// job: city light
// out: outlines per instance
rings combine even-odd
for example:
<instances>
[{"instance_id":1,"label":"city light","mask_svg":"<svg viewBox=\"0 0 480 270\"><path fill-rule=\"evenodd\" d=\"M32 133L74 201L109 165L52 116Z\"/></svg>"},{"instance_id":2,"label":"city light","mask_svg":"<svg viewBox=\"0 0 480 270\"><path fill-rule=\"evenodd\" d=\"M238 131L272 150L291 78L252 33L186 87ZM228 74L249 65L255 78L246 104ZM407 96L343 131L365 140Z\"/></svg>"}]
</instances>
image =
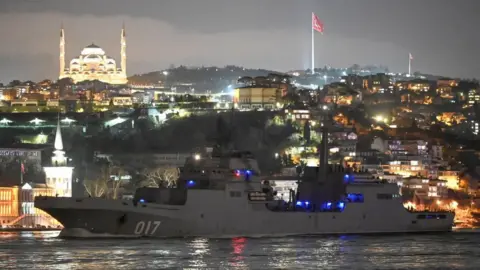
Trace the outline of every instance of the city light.
<instances>
[{"instance_id":1,"label":"city light","mask_svg":"<svg viewBox=\"0 0 480 270\"><path fill-rule=\"evenodd\" d=\"M403 204L406 209L416 209L416 207L417 207L415 203L409 201L407 202L406 202Z\"/></svg>"},{"instance_id":2,"label":"city light","mask_svg":"<svg viewBox=\"0 0 480 270\"><path fill-rule=\"evenodd\" d=\"M41 119L36 118L28 122L35 124L36 125L42 124L41 123L45 122L45 120L41 120Z\"/></svg>"},{"instance_id":3,"label":"city light","mask_svg":"<svg viewBox=\"0 0 480 270\"><path fill-rule=\"evenodd\" d=\"M454 201L450 202L450 205L449 205L451 209L457 209L458 205L458 202Z\"/></svg>"},{"instance_id":4,"label":"city light","mask_svg":"<svg viewBox=\"0 0 480 270\"><path fill-rule=\"evenodd\" d=\"M116 125L120 124L126 121L127 120L129 119L126 118L119 117L115 118L106 122L105 125L105 127L112 127Z\"/></svg>"},{"instance_id":5,"label":"city light","mask_svg":"<svg viewBox=\"0 0 480 270\"><path fill-rule=\"evenodd\" d=\"M72 124L70 123L76 122L76 121L67 117L66 118L61 120L60 122L68 124Z\"/></svg>"},{"instance_id":6,"label":"city light","mask_svg":"<svg viewBox=\"0 0 480 270\"><path fill-rule=\"evenodd\" d=\"M388 119L382 115L378 115L374 117L374 120L378 122L385 123L389 122L388 121Z\"/></svg>"},{"instance_id":7,"label":"city light","mask_svg":"<svg viewBox=\"0 0 480 270\"><path fill-rule=\"evenodd\" d=\"M8 119L4 118L1 120L0 119L0 124L5 125L9 125L7 124L14 122Z\"/></svg>"}]
</instances>

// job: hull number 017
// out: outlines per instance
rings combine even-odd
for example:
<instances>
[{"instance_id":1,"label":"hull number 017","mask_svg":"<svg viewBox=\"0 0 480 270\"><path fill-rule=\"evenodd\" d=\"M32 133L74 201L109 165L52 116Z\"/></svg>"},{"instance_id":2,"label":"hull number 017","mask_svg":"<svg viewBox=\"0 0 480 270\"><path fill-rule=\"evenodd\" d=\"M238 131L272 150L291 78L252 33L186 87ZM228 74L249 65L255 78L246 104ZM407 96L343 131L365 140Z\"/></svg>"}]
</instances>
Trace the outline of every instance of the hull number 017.
<instances>
[{"instance_id":1,"label":"hull number 017","mask_svg":"<svg viewBox=\"0 0 480 270\"><path fill-rule=\"evenodd\" d=\"M154 235L158 228L161 223L161 221L146 221L148 222L143 221L139 221L136 226L134 232L137 235Z\"/></svg>"}]
</instances>

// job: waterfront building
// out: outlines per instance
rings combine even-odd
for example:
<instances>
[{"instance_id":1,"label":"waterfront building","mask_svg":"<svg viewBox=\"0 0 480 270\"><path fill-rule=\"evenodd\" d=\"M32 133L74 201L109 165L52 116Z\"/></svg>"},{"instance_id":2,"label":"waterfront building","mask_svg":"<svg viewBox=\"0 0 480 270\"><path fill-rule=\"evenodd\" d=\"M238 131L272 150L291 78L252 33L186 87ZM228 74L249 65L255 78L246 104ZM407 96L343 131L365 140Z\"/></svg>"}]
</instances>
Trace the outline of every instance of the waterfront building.
<instances>
[{"instance_id":1,"label":"waterfront building","mask_svg":"<svg viewBox=\"0 0 480 270\"><path fill-rule=\"evenodd\" d=\"M11 187L0 187L0 224L3 226L8 224L19 216L18 193L19 186L15 186Z\"/></svg>"},{"instance_id":2,"label":"waterfront building","mask_svg":"<svg viewBox=\"0 0 480 270\"><path fill-rule=\"evenodd\" d=\"M0 227L7 227L12 226L31 227L42 226L55 227L60 226L60 223L43 211L34 207L34 198L37 196L54 196L55 190L43 184L30 183L26 183L22 185L8 186L0 187Z\"/></svg>"},{"instance_id":3,"label":"waterfront building","mask_svg":"<svg viewBox=\"0 0 480 270\"><path fill-rule=\"evenodd\" d=\"M72 197L72 177L73 167L68 166L67 158L63 149L63 145L60 126L60 121L58 121L57 126L53 153L51 165L44 167L46 179L45 183L37 183L23 180L24 169L24 162L20 163L21 176L20 185L6 186L0 187L0 225L4 227L11 226L33 227L42 226L57 227L61 224L42 210L35 208L34 203L34 198L38 196L55 196ZM0 154L18 157L22 157L24 161L33 160L37 166L41 155L40 150L21 150L1 150Z\"/></svg>"}]
</instances>

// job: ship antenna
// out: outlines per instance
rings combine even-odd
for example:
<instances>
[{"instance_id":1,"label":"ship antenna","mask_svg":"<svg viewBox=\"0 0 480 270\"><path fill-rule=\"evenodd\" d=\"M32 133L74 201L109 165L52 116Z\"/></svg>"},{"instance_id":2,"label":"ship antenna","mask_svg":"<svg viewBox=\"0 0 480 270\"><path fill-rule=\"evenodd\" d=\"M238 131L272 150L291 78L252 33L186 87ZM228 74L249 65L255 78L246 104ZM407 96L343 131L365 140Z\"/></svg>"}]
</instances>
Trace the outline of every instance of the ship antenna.
<instances>
[{"instance_id":1,"label":"ship antenna","mask_svg":"<svg viewBox=\"0 0 480 270\"><path fill-rule=\"evenodd\" d=\"M322 181L326 181L326 180L328 176L328 155L329 151L328 142L328 135L330 126L332 121L331 122L331 117L330 112L326 117L323 127L321 128L322 140L320 144L319 159L319 166L319 180Z\"/></svg>"},{"instance_id":2,"label":"ship antenna","mask_svg":"<svg viewBox=\"0 0 480 270\"><path fill-rule=\"evenodd\" d=\"M231 142L231 146L235 149L232 150L236 150L234 137L235 123L235 119L236 121L235 114L235 104L236 103L232 102L231 115L231 121L229 129L229 141Z\"/></svg>"}]
</instances>

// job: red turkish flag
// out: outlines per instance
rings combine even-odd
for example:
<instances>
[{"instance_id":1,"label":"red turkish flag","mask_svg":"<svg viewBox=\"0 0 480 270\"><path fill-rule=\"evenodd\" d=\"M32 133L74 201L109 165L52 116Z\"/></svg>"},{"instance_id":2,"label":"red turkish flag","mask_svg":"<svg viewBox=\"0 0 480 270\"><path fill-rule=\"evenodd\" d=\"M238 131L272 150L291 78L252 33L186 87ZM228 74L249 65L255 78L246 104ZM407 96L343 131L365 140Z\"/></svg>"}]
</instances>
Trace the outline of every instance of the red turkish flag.
<instances>
[{"instance_id":1,"label":"red turkish flag","mask_svg":"<svg viewBox=\"0 0 480 270\"><path fill-rule=\"evenodd\" d=\"M312 12L312 28L316 31L323 34L324 28L323 22Z\"/></svg>"}]
</instances>

